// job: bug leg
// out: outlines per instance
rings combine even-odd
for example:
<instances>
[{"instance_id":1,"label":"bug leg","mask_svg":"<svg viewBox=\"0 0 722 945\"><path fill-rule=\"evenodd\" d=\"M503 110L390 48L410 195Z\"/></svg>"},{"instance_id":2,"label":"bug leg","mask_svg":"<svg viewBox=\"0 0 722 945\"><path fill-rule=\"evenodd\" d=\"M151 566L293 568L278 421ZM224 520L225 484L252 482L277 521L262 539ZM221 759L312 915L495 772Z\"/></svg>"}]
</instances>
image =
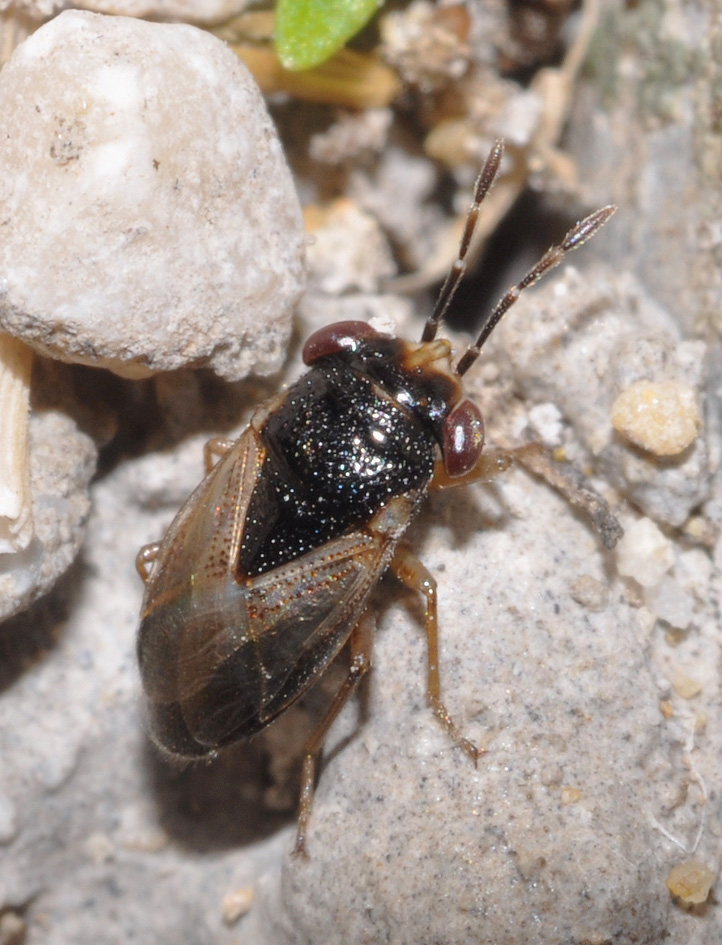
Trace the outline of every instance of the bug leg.
<instances>
[{"instance_id":1,"label":"bug leg","mask_svg":"<svg viewBox=\"0 0 722 945\"><path fill-rule=\"evenodd\" d=\"M205 443L204 448L204 466L206 474L210 473L216 461L231 449L235 441L220 437L215 437Z\"/></svg>"},{"instance_id":2,"label":"bug leg","mask_svg":"<svg viewBox=\"0 0 722 945\"><path fill-rule=\"evenodd\" d=\"M149 580L152 563L156 560L157 554L160 546L159 543L152 543L142 547L138 553L136 560L136 568L140 576L145 584Z\"/></svg>"},{"instance_id":3,"label":"bug leg","mask_svg":"<svg viewBox=\"0 0 722 945\"><path fill-rule=\"evenodd\" d=\"M413 554L408 547L398 546L389 568L407 587L424 595L425 599L425 613L428 653L428 665L427 698L435 714L455 744L460 748L477 764L479 755L484 753L484 749L480 749L461 734L460 730L442 700L439 669L438 650L437 589L435 580L427 569Z\"/></svg>"},{"instance_id":4,"label":"bug leg","mask_svg":"<svg viewBox=\"0 0 722 945\"><path fill-rule=\"evenodd\" d=\"M369 616L364 614L354 629L349 639L351 650L351 657L348 676L334 698L325 716L304 747L304 756L301 779L301 787L296 841L292 852L294 856L308 857L306 842L308 826L313 800L316 768L318 756L329 729L371 665L372 639L372 626Z\"/></svg>"},{"instance_id":5,"label":"bug leg","mask_svg":"<svg viewBox=\"0 0 722 945\"><path fill-rule=\"evenodd\" d=\"M552 487L589 521L605 548L612 549L623 535L621 526L605 499L590 486L582 472L569 462L557 461L546 447L538 443L531 443L511 450L510 455L526 470Z\"/></svg>"},{"instance_id":6,"label":"bug leg","mask_svg":"<svg viewBox=\"0 0 722 945\"><path fill-rule=\"evenodd\" d=\"M430 488L434 491L468 485L474 482L487 482L492 480L497 476L503 473L512 465L513 456L508 450L494 449L483 452L475 466L462 476L452 477L447 474L444 464L440 461L436 464Z\"/></svg>"}]
</instances>

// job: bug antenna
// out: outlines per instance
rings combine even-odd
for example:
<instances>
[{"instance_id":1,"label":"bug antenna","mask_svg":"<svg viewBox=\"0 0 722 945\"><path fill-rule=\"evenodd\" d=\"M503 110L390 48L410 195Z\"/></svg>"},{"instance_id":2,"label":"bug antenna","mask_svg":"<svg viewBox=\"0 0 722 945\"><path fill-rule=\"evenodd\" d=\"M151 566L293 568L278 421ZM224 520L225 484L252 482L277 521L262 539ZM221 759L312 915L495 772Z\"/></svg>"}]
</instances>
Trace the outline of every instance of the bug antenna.
<instances>
[{"instance_id":1,"label":"bug antenna","mask_svg":"<svg viewBox=\"0 0 722 945\"><path fill-rule=\"evenodd\" d=\"M598 210L577 223L566 235L560 243L549 248L518 284L511 287L501 299L485 321L476 342L468 348L457 364L455 373L460 376L465 374L478 357L484 344L498 323L519 297L522 291L536 283L540 278L560 264L566 253L578 248L598 231L616 211L616 206L610 205Z\"/></svg>"},{"instance_id":2,"label":"bug antenna","mask_svg":"<svg viewBox=\"0 0 722 945\"><path fill-rule=\"evenodd\" d=\"M463 277L466 269L466 258L479 214L481 205L496 178L504 151L504 141L497 138L475 183L473 201L467 215L457 257L444 282L431 315L424 326L421 342L431 342L435 337L440 323L444 317Z\"/></svg>"}]
</instances>

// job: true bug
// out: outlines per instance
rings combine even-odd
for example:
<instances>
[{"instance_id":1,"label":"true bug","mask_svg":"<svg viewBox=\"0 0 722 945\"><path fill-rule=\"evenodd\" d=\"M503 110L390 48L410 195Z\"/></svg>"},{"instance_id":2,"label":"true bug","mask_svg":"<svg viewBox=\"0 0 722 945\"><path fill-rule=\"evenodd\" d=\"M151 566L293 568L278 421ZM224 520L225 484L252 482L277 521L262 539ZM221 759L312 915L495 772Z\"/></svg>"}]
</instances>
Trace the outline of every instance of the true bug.
<instances>
[{"instance_id":1,"label":"true bug","mask_svg":"<svg viewBox=\"0 0 722 945\"><path fill-rule=\"evenodd\" d=\"M371 590L387 569L425 596L429 703L453 741L476 762L480 750L463 736L442 701L438 662L436 582L401 539L428 491L487 477L499 459L482 455L484 428L480 410L463 395L462 381L491 332L522 292L594 234L615 210L603 207L573 227L559 245L551 247L519 283L510 289L487 318L476 341L452 367L451 345L435 337L465 270L466 257L481 204L498 173L504 143L497 140L477 180L460 247L419 343L381 334L362 322L338 322L311 334L302 350L308 373L255 410L247 430L233 443L216 440L205 445L206 477L182 507L161 542L141 549L136 566L146 583L138 640L138 655L152 738L169 754L190 758L206 756L265 727L308 689L348 642L352 653L348 675L319 726L305 747L296 852L304 852L314 784L316 759L328 729L371 665L371 637L364 613Z\"/></svg>"}]
</instances>

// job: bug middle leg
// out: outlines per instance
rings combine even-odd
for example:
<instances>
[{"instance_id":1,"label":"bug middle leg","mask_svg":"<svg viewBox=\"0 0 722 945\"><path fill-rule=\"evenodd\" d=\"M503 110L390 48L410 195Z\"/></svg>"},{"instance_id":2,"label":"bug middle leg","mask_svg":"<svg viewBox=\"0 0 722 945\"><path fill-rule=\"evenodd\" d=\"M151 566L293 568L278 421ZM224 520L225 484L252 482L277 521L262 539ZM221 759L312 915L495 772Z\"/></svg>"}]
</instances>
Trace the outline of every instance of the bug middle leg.
<instances>
[{"instance_id":1,"label":"bug middle leg","mask_svg":"<svg viewBox=\"0 0 722 945\"><path fill-rule=\"evenodd\" d=\"M372 636L372 622L368 615L363 615L349 637L351 656L348 674L325 715L318 726L304 746L304 757L302 771L297 833L293 854L307 857L306 842L307 832L313 800L316 768L318 756L330 728L346 703L353 694L365 674L371 668Z\"/></svg>"},{"instance_id":2,"label":"bug middle leg","mask_svg":"<svg viewBox=\"0 0 722 945\"><path fill-rule=\"evenodd\" d=\"M454 743L466 753L477 765L478 757L485 752L461 734L459 727L450 714L441 697L441 686L439 669L438 648L437 589L436 582L426 567L418 560L407 546L398 546L389 568L407 587L424 595L425 601L425 616L428 652L427 698L435 714Z\"/></svg>"}]
</instances>

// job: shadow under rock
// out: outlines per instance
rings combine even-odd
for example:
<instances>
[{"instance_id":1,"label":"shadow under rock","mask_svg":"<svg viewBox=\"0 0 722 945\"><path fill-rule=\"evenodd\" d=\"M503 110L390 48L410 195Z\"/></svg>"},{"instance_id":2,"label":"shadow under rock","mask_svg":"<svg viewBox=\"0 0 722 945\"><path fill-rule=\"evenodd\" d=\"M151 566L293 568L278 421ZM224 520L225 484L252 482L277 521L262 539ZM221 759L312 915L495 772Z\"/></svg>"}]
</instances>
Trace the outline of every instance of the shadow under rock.
<instances>
[{"instance_id":1,"label":"shadow under rock","mask_svg":"<svg viewBox=\"0 0 722 945\"><path fill-rule=\"evenodd\" d=\"M253 844L271 835L291 820L293 812L269 810L263 800L270 783L268 754L260 740L227 748L209 761L192 762L183 767L171 760L165 760L149 741L146 747L145 764L153 795L159 810L159 819L164 829L178 844L196 852L210 852Z\"/></svg>"},{"instance_id":2,"label":"shadow under rock","mask_svg":"<svg viewBox=\"0 0 722 945\"><path fill-rule=\"evenodd\" d=\"M163 756L148 740L144 759L150 793L154 796L161 825L176 843L196 852L211 852L249 845L263 840L287 825L295 822L299 795L301 764L305 742L318 723L345 673L347 664L342 658L337 668L335 664L303 698L252 739L222 749L214 758L186 763Z\"/></svg>"},{"instance_id":3,"label":"shadow under rock","mask_svg":"<svg viewBox=\"0 0 722 945\"><path fill-rule=\"evenodd\" d=\"M21 675L41 661L56 646L63 629L73 610L76 597L86 568L81 558L77 558L65 574L60 577L52 589L23 611L0 624L0 693L10 688Z\"/></svg>"}]
</instances>

